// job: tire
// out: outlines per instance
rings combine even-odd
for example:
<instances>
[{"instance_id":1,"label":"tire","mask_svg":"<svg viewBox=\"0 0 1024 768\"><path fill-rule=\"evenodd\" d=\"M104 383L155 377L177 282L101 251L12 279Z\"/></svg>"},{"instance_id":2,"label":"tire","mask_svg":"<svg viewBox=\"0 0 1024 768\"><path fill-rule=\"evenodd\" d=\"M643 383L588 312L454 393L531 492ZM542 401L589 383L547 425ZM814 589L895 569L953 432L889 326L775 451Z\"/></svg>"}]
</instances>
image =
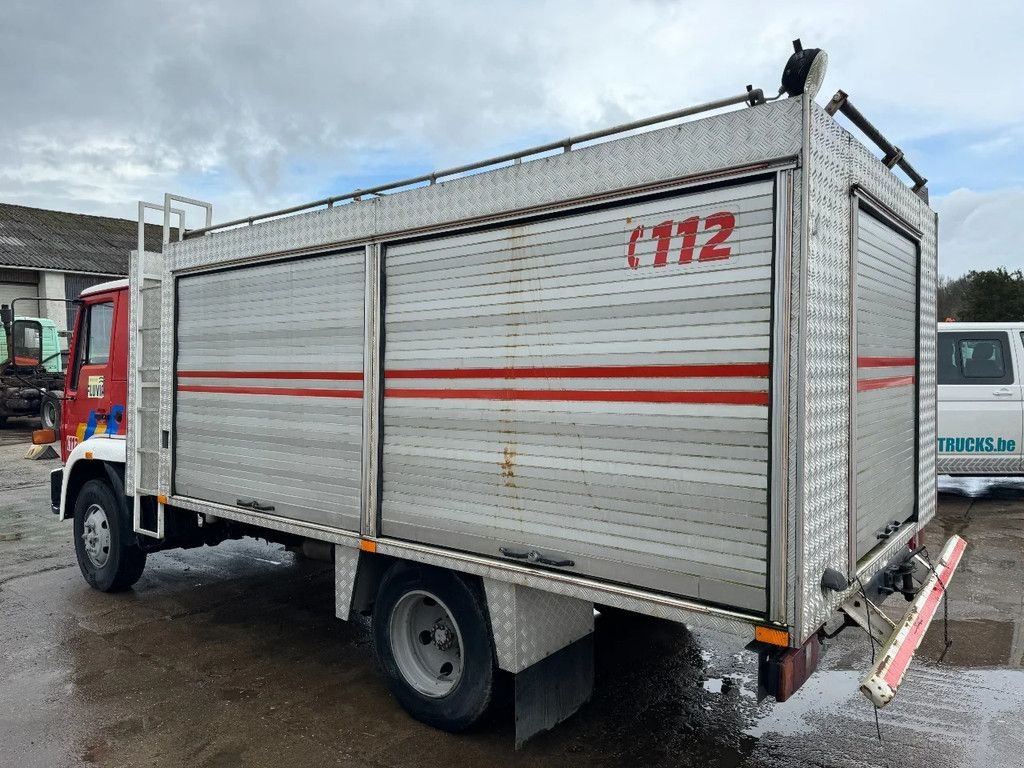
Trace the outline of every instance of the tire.
<instances>
[{"instance_id":1,"label":"tire","mask_svg":"<svg viewBox=\"0 0 1024 768\"><path fill-rule=\"evenodd\" d=\"M42 428L49 428L53 429L59 433L61 421L61 404L60 399L48 391L43 397L41 401L40 412L40 420Z\"/></svg>"},{"instance_id":2,"label":"tire","mask_svg":"<svg viewBox=\"0 0 1024 768\"><path fill-rule=\"evenodd\" d=\"M85 483L74 502L74 544L79 567L86 582L95 589L104 592L116 592L128 589L142 576L146 561L146 553L138 546L124 502L118 499L110 485L103 480L95 479Z\"/></svg>"},{"instance_id":3,"label":"tire","mask_svg":"<svg viewBox=\"0 0 1024 768\"><path fill-rule=\"evenodd\" d=\"M464 731L482 718L490 706L494 692L496 672L495 653L483 597L477 584L449 571L398 563L386 573L379 588L373 616L373 632L376 655L385 673L390 691L408 713L421 722L449 732ZM457 667L444 675L446 663ZM453 640L457 652L453 656L451 644ZM431 624L430 619L436 614L438 619Z\"/></svg>"}]
</instances>

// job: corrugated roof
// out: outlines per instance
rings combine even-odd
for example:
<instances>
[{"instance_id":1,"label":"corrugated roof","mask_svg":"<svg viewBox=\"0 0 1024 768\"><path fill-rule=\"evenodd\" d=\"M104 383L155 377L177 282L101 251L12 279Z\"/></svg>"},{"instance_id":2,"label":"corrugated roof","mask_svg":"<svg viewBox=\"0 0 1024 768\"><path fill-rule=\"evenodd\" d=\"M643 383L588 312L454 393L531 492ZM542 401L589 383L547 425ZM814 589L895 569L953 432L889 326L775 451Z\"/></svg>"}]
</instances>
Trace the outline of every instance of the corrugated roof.
<instances>
[{"instance_id":1,"label":"corrugated roof","mask_svg":"<svg viewBox=\"0 0 1024 768\"><path fill-rule=\"evenodd\" d=\"M0 203L0 267L86 272L110 275L127 275L130 251L137 248L137 221L33 208L17 205ZM146 224L146 249L159 251L163 228L155 224Z\"/></svg>"}]
</instances>

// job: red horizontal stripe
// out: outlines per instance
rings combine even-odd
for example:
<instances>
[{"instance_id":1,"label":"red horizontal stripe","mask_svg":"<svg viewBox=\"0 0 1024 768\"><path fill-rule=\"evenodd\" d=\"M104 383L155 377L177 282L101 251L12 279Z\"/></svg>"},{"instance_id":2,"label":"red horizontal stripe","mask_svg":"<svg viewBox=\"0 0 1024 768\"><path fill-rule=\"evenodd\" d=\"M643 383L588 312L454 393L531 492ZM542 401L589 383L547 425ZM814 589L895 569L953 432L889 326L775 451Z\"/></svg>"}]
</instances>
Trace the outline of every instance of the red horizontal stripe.
<instances>
[{"instance_id":1,"label":"red horizontal stripe","mask_svg":"<svg viewBox=\"0 0 1024 768\"><path fill-rule=\"evenodd\" d=\"M859 368L895 367L910 366L914 366L918 363L915 357L858 357L857 364Z\"/></svg>"},{"instance_id":2,"label":"red horizontal stripe","mask_svg":"<svg viewBox=\"0 0 1024 768\"><path fill-rule=\"evenodd\" d=\"M689 378L752 377L763 378L769 376L770 366L766 363L735 363L715 365L654 365L632 366L574 366L511 368L469 368L447 369L391 370L385 371L385 378L392 379L527 379L550 378Z\"/></svg>"},{"instance_id":3,"label":"red horizontal stripe","mask_svg":"<svg viewBox=\"0 0 1024 768\"><path fill-rule=\"evenodd\" d=\"M362 390L347 390L304 388L265 387L245 387L194 385L179 385L176 389L180 392L196 392L222 394L269 395L307 397L354 398L362 398Z\"/></svg>"},{"instance_id":4,"label":"red horizontal stripe","mask_svg":"<svg viewBox=\"0 0 1024 768\"><path fill-rule=\"evenodd\" d=\"M768 405L769 397L767 392L732 391L660 391L570 390L490 389L445 389L385 388L385 396L401 398L456 399L478 399L512 401L548 401L673 403L759 405Z\"/></svg>"},{"instance_id":5,"label":"red horizontal stripe","mask_svg":"<svg viewBox=\"0 0 1024 768\"><path fill-rule=\"evenodd\" d=\"M915 376L901 376L897 377L870 379L862 379L858 380L857 387L857 391L866 391L915 384Z\"/></svg>"},{"instance_id":6,"label":"red horizontal stripe","mask_svg":"<svg viewBox=\"0 0 1024 768\"><path fill-rule=\"evenodd\" d=\"M898 686L926 631L937 609L939 602L945 594L945 589L958 565L966 546L966 542L962 538L955 546L949 560L938 579L925 601L911 629L904 638L892 661L882 677L893 690Z\"/></svg>"},{"instance_id":7,"label":"red horizontal stripe","mask_svg":"<svg viewBox=\"0 0 1024 768\"><path fill-rule=\"evenodd\" d=\"M207 378L305 380L346 381L360 381L364 378L362 372L356 371L211 371L190 370L177 372L178 378Z\"/></svg>"}]
</instances>

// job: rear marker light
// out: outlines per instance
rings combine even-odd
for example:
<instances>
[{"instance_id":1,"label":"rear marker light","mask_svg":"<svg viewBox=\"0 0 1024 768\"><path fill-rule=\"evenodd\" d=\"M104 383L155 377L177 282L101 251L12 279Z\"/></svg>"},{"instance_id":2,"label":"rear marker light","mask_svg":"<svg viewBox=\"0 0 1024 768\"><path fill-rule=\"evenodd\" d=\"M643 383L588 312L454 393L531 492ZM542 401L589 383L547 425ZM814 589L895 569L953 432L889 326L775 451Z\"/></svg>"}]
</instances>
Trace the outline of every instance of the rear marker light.
<instances>
[{"instance_id":1,"label":"rear marker light","mask_svg":"<svg viewBox=\"0 0 1024 768\"><path fill-rule=\"evenodd\" d=\"M789 647L790 640L788 631L772 627L762 626L756 626L754 635L756 641L772 645L784 647Z\"/></svg>"}]
</instances>

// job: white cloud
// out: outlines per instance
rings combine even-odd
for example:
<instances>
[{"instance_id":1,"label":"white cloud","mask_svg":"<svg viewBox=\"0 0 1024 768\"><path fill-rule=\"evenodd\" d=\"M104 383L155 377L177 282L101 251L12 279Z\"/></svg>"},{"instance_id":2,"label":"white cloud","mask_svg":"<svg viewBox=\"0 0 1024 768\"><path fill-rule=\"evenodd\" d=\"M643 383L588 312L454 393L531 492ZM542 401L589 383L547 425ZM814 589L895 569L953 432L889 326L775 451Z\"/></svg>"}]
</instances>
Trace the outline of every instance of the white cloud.
<instances>
[{"instance_id":1,"label":"white cloud","mask_svg":"<svg viewBox=\"0 0 1024 768\"><path fill-rule=\"evenodd\" d=\"M264 0L209 3L182 10L178 3L111 0L101 5L68 1L62 3L22 3L6 9L0 32L0 158L0 199L35 205L132 216L136 198L158 199L165 190L214 199L219 220L343 191L351 179L387 180L397 173L427 171L520 146L743 91L747 82L774 91L792 38L828 49L831 63L822 98L842 86L897 145L949 131L1019 131L1024 124L1024 102L1012 97L1024 56L1016 38L1024 22L1023 6L1010 2L832 2L740 0L731 3L636 0L411 3L317 0L285 4ZM964 185L937 163L921 169L937 189ZM984 150L997 160L1014 147L996 142Z\"/></svg>"},{"instance_id":2,"label":"white cloud","mask_svg":"<svg viewBox=\"0 0 1024 768\"><path fill-rule=\"evenodd\" d=\"M1024 251L1020 238L1020 218L1024 205L1024 187L983 192L962 188L932 202L939 215L939 274L955 277L974 269L992 269L1001 266L1011 270L1024 268Z\"/></svg>"}]
</instances>

